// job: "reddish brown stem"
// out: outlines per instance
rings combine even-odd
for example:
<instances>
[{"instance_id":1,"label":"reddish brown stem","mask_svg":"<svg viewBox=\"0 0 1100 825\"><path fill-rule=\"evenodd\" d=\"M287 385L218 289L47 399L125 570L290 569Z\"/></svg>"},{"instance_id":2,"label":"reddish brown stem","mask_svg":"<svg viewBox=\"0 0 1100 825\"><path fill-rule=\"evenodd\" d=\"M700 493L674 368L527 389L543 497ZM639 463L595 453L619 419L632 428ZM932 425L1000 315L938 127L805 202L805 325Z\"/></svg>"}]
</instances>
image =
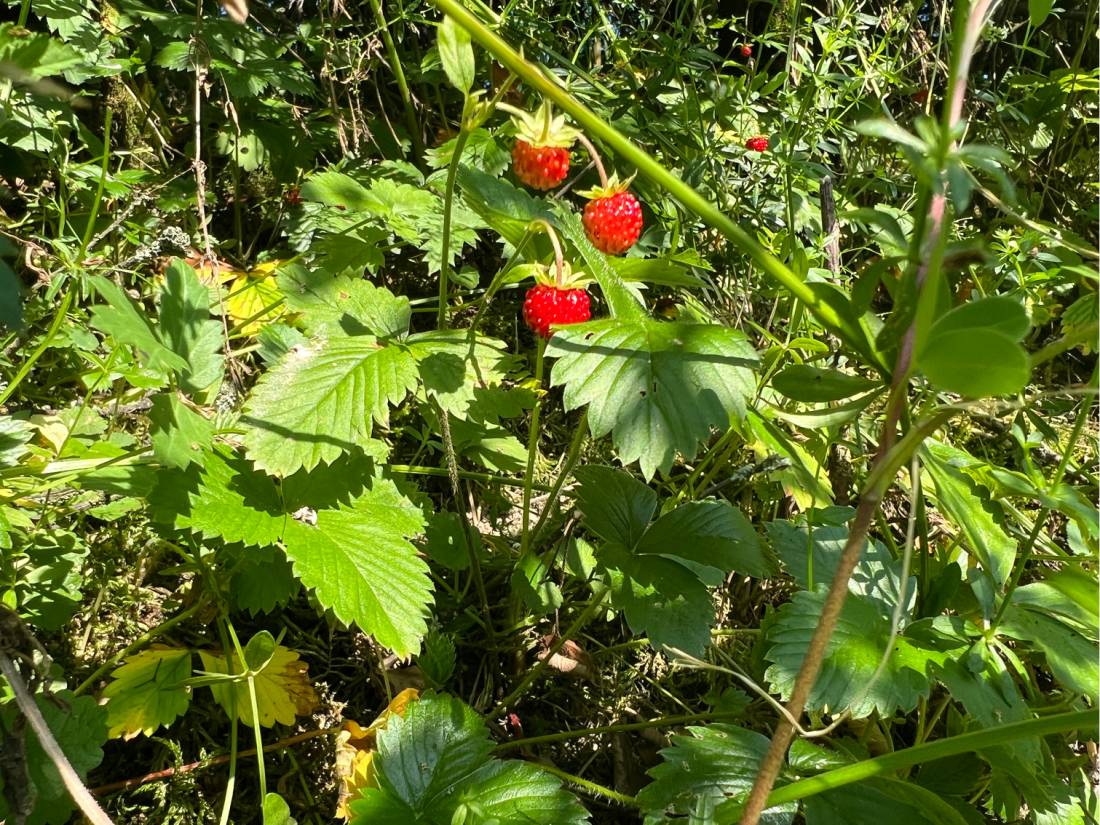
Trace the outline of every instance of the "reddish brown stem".
<instances>
[{"instance_id":1,"label":"reddish brown stem","mask_svg":"<svg viewBox=\"0 0 1100 825\"><path fill-rule=\"evenodd\" d=\"M601 187L607 188L608 184L608 177L600 156L593 143L582 133L577 136L577 140L586 148L592 159L601 182Z\"/></svg>"},{"instance_id":2,"label":"reddish brown stem","mask_svg":"<svg viewBox=\"0 0 1100 825\"><path fill-rule=\"evenodd\" d=\"M228 763L232 759L228 753L213 758L146 774L141 776L102 785L90 790L93 795L100 796L119 791L128 790L146 784L164 780L201 769ZM268 745L263 748L264 753L281 750L314 738L339 732L341 727L335 727L305 732ZM255 756L257 752L255 748L241 751L236 755L240 757Z\"/></svg>"}]
</instances>

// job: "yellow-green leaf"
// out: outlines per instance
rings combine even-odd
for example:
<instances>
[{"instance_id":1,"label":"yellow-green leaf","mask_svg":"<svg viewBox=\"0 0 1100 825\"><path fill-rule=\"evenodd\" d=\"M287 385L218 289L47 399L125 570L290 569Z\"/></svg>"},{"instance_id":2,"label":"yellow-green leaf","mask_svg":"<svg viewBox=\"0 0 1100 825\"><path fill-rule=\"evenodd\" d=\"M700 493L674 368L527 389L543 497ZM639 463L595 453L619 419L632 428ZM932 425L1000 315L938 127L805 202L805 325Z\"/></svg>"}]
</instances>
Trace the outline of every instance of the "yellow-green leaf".
<instances>
[{"instance_id":1,"label":"yellow-green leaf","mask_svg":"<svg viewBox=\"0 0 1100 825\"><path fill-rule=\"evenodd\" d=\"M112 675L113 680L105 689L103 695L107 700L108 737L130 739L141 733L150 736L162 725L167 726L186 711L191 697L190 688L180 683L191 675L191 650L154 645L149 648L128 658Z\"/></svg>"}]
</instances>

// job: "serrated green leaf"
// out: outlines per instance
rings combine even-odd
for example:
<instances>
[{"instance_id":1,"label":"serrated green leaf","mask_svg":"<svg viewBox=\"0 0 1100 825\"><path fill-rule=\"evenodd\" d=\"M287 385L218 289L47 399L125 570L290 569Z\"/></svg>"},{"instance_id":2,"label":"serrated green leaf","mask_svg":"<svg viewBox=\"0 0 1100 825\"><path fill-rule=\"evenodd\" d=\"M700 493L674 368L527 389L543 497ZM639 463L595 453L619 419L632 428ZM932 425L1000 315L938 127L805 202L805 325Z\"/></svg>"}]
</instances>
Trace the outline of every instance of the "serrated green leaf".
<instances>
[{"instance_id":1,"label":"serrated green leaf","mask_svg":"<svg viewBox=\"0 0 1100 825\"><path fill-rule=\"evenodd\" d=\"M653 781L638 793L637 800L645 816L645 825L653 825L694 815L700 819L689 820L711 822L715 806L727 799L736 801L745 798L752 785L768 747L769 740L761 734L732 725L715 723L705 727L690 727L689 734L677 734L672 737L671 746L661 751L662 762L648 771ZM760 821L763 825L790 825L798 808L796 803L770 808L762 814Z\"/></svg>"},{"instance_id":2,"label":"serrated green leaf","mask_svg":"<svg viewBox=\"0 0 1100 825\"><path fill-rule=\"evenodd\" d=\"M355 624L401 656L416 652L426 631L432 588L427 565L407 538L423 532L423 514L397 491L392 482L376 479L372 488L348 505L318 512L316 525L288 520L283 541L286 552L303 584L315 590L319 600L346 624Z\"/></svg>"},{"instance_id":3,"label":"serrated green leaf","mask_svg":"<svg viewBox=\"0 0 1100 825\"><path fill-rule=\"evenodd\" d=\"M935 500L939 509L959 528L966 540L964 546L977 557L985 570L998 585L1003 585L1011 571L1018 546L1001 525L1003 517L999 504L988 500L969 477L959 469L972 457L954 447L929 439L921 448L926 467L935 485Z\"/></svg>"},{"instance_id":4,"label":"serrated green leaf","mask_svg":"<svg viewBox=\"0 0 1100 825\"><path fill-rule=\"evenodd\" d=\"M200 392L220 384L223 372L223 357L220 352L224 342L224 326L212 318L209 310L210 290L200 281L196 271L179 259L173 261L165 272L164 283L159 294L160 334L165 343L176 353L187 360L188 366L180 375L180 388L188 392Z\"/></svg>"},{"instance_id":5,"label":"serrated green leaf","mask_svg":"<svg viewBox=\"0 0 1100 825\"><path fill-rule=\"evenodd\" d=\"M345 451L369 446L373 421L385 426L390 405L400 402L417 384L416 364L408 350L396 345L385 345L370 335L314 339L305 347L293 350L257 383L240 419L248 426L242 440L255 464L273 475L288 476L301 468L312 469L322 462L330 463Z\"/></svg>"},{"instance_id":6,"label":"serrated green leaf","mask_svg":"<svg viewBox=\"0 0 1100 825\"><path fill-rule=\"evenodd\" d=\"M507 181L462 165L458 169L457 182L466 202L487 224L513 247L517 246L525 235L531 222L539 219L554 222L555 218L544 201L535 198Z\"/></svg>"},{"instance_id":7,"label":"serrated green leaf","mask_svg":"<svg viewBox=\"0 0 1100 825\"><path fill-rule=\"evenodd\" d=\"M417 658L417 662L430 684L436 687L440 687L448 681L453 673L456 665L456 652L455 645L450 636L437 630L433 630L424 637L421 651Z\"/></svg>"},{"instance_id":8,"label":"serrated green leaf","mask_svg":"<svg viewBox=\"0 0 1100 825\"><path fill-rule=\"evenodd\" d=\"M362 798L351 805L353 825L406 825L410 822L454 823L458 822L501 823L520 822L547 825L575 825L589 821L584 809L572 795L562 790L558 781L529 762L493 760L489 755L493 747L484 723L472 709L453 697L430 695L409 705L403 717L393 716L379 733L373 765L377 770L378 787L364 789Z\"/></svg>"},{"instance_id":9,"label":"serrated green leaf","mask_svg":"<svg viewBox=\"0 0 1100 825\"><path fill-rule=\"evenodd\" d=\"M564 387L564 403L567 411L588 405L590 433L597 438L610 433L624 465L638 460L643 475L648 479L658 472L667 472L678 455L690 461L715 428L726 429L732 416L742 418L755 386L751 370L758 363L756 354L741 332L719 326L661 322L645 318L635 321L608 319L561 328L550 340L545 355L557 359L551 371L551 384Z\"/></svg>"},{"instance_id":10,"label":"serrated green leaf","mask_svg":"<svg viewBox=\"0 0 1100 825\"><path fill-rule=\"evenodd\" d=\"M772 385L778 392L790 399L801 402L819 402L836 401L850 397L877 387L878 383L862 377L843 373L837 370L825 369L806 365L795 364L786 367L773 378Z\"/></svg>"},{"instance_id":11,"label":"serrated green leaf","mask_svg":"<svg viewBox=\"0 0 1100 825\"><path fill-rule=\"evenodd\" d=\"M854 718L864 717L876 710L884 717L899 711L913 711L919 698L928 694L929 682L925 672L930 654L902 634L897 638L883 671L875 682L872 677L884 656L890 631L890 621L874 600L849 593L827 648L823 664L807 704L810 709L827 709L833 716L849 708ZM771 662L765 675L773 689L785 698L789 695L821 615L826 589L822 587L814 591L799 591L790 602L780 608L767 636L769 647L764 657Z\"/></svg>"},{"instance_id":12,"label":"serrated green leaf","mask_svg":"<svg viewBox=\"0 0 1100 825\"><path fill-rule=\"evenodd\" d=\"M102 692L107 701L107 715L108 737L130 739L142 733L149 737L160 727L169 725L187 710L191 699L191 690L181 683L191 676L191 651L157 644L125 659L112 673L112 680Z\"/></svg>"},{"instance_id":13,"label":"serrated green leaf","mask_svg":"<svg viewBox=\"0 0 1100 825\"><path fill-rule=\"evenodd\" d=\"M574 474L578 481L577 498L586 529L607 541L616 542L626 547L634 547L639 542L657 510L658 498L655 492L629 474L609 467L593 465L577 468Z\"/></svg>"},{"instance_id":14,"label":"serrated green leaf","mask_svg":"<svg viewBox=\"0 0 1100 825\"><path fill-rule=\"evenodd\" d=\"M150 436L154 455L159 462L170 467L185 468L192 462L201 463L204 451L209 449L213 436L214 424L183 403L174 392L159 394L153 397L149 417L151 424Z\"/></svg>"},{"instance_id":15,"label":"serrated green leaf","mask_svg":"<svg viewBox=\"0 0 1100 825\"><path fill-rule=\"evenodd\" d=\"M511 165L511 152L501 144L493 134L482 128L477 128L468 133L461 160L462 166L467 167L494 177L498 177ZM425 154L430 166L435 169L441 169L448 166L458 139L451 138L439 146L427 150Z\"/></svg>"},{"instance_id":16,"label":"serrated green leaf","mask_svg":"<svg viewBox=\"0 0 1100 825\"><path fill-rule=\"evenodd\" d=\"M475 60L470 36L466 29L456 24L453 18L445 14L439 27L437 40L439 56L445 73L453 86L464 94L468 94L475 79Z\"/></svg>"},{"instance_id":17,"label":"serrated green leaf","mask_svg":"<svg viewBox=\"0 0 1100 825\"><path fill-rule=\"evenodd\" d=\"M292 566L281 549L274 547L253 547L235 555L240 559L230 567L234 571L229 581L229 592L235 607L254 615L271 612L277 607L287 604L299 591L299 584L293 573Z\"/></svg>"},{"instance_id":18,"label":"serrated green leaf","mask_svg":"<svg viewBox=\"0 0 1100 825\"><path fill-rule=\"evenodd\" d=\"M325 272L309 270L298 264L289 264L279 268L276 277L280 291L284 294L288 308L302 314L305 327L313 334L328 333L334 336L370 333L381 338L401 337L407 333L411 316L411 308L408 298L396 296L387 289L375 286L365 280L334 276Z\"/></svg>"},{"instance_id":19,"label":"serrated green leaf","mask_svg":"<svg viewBox=\"0 0 1100 825\"><path fill-rule=\"evenodd\" d=\"M1013 606L1007 611L1003 620L997 629L999 633L1015 639L1031 642L1044 654L1050 670L1061 684L1073 691L1096 701L1100 684L1100 668L1098 664L1098 650L1095 640L1087 638L1056 619L1026 608Z\"/></svg>"},{"instance_id":20,"label":"serrated green leaf","mask_svg":"<svg viewBox=\"0 0 1100 825\"><path fill-rule=\"evenodd\" d=\"M83 539L75 533L56 529L35 534L32 541L21 548L22 554L14 562L17 575L14 590L20 615L35 628L46 631L56 631L64 627L80 607L83 597L81 589L84 582L83 574L89 549Z\"/></svg>"},{"instance_id":21,"label":"serrated green leaf","mask_svg":"<svg viewBox=\"0 0 1100 825\"><path fill-rule=\"evenodd\" d=\"M88 281L108 304L93 307L90 320L92 326L111 337L118 343L125 346L132 346L144 355L143 364L152 370L165 374L172 370L181 374L190 369L188 361L161 342L153 326L120 287L100 276L89 276Z\"/></svg>"},{"instance_id":22,"label":"serrated green leaf","mask_svg":"<svg viewBox=\"0 0 1100 825\"><path fill-rule=\"evenodd\" d=\"M502 342L478 335L471 347L466 330L440 330L410 335L404 344L416 362L424 394L453 416L491 422L497 421L502 401L505 407L512 406L501 395L501 383L513 360Z\"/></svg>"}]
</instances>

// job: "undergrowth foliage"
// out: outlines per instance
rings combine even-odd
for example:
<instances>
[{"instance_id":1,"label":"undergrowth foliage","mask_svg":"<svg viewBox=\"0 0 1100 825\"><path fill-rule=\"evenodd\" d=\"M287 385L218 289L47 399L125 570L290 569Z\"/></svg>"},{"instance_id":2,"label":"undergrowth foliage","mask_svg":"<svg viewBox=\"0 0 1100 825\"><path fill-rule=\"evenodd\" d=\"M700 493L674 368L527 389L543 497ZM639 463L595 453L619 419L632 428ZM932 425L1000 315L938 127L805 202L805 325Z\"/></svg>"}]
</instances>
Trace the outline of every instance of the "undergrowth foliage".
<instances>
[{"instance_id":1,"label":"undergrowth foliage","mask_svg":"<svg viewBox=\"0 0 1100 825\"><path fill-rule=\"evenodd\" d=\"M454 0L273 5L9 0L0 55L0 822L436 823L1007 823L1096 822L1098 639L1096 150L1097 7L1043 1L484 4Z\"/></svg>"}]
</instances>

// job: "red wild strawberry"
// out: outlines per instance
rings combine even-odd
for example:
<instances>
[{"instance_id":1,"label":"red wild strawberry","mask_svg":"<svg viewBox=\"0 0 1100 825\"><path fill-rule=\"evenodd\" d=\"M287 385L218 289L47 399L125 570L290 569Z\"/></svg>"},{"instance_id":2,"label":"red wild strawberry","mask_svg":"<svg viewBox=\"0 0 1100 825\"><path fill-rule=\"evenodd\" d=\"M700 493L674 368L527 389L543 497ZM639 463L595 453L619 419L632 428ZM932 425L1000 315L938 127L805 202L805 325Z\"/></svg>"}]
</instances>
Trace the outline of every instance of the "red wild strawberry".
<instances>
[{"instance_id":1,"label":"red wild strawberry","mask_svg":"<svg viewBox=\"0 0 1100 825\"><path fill-rule=\"evenodd\" d=\"M293 206L298 206L301 202L301 195L299 187L293 187L287 191L284 197L286 202L287 203Z\"/></svg>"},{"instance_id":2,"label":"red wild strawberry","mask_svg":"<svg viewBox=\"0 0 1100 825\"><path fill-rule=\"evenodd\" d=\"M641 207L635 196L627 190L630 180L620 183L613 174L605 185L580 194L591 199L585 207L582 220L589 241L598 249L607 254L616 255L627 251L637 240L641 232L643 221Z\"/></svg>"},{"instance_id":3,"label":"red wild strawberry","mask_svg":"<svg viewBox=\"0 0 1100 825\"><path fill-rule=\"evenodd\" d=\"M551 189L561 183L569 172L569 149L576 139L578 133L576 129L565 124L564 115L553 117L549 101L545 101L535 113L521 112L511 118L516 130L517 141L513 149L513 170L518 180L533 188L543 190Z\"/></svg>"},{"instance_id":4,"label":"red wild strawberry","mask_svg":"<svg viewBox=\"0 0 1100 825\"><path fill-rule=\"evenodd\" d=\"M561 282L556 281L550 270L544 269L536 277L536 284L527 291L523 307L524 320L530 329L542 338L549 338L553 332L550 327L587 321L591 316L589 296L584 287L586 280L582 272L573 273L567 265L563 265Z\"/></svg>"},{"instance_id":5,"label":"red wild strawberry","mask_svg":"<svg viewBox=\"0 0 1100 825\"><path fill-rule=\"evenodd\" d=\"M764 152L768 150L769 146L769 139L765 136L754 136L746 141L745 145L748 150L758 152Z\"/></svg>"},{"instance_id":6,"label":"red wild strawberry","mask_svg":"<svg viewBox=\"0 0 1100 825\"><path fill-rule=\"evenodd\" d=\"M753 48L751 44L742 44L738 49L739 53L741 57L747 59L751 57L753 53Z\"/></svg>"}]
</instances>

